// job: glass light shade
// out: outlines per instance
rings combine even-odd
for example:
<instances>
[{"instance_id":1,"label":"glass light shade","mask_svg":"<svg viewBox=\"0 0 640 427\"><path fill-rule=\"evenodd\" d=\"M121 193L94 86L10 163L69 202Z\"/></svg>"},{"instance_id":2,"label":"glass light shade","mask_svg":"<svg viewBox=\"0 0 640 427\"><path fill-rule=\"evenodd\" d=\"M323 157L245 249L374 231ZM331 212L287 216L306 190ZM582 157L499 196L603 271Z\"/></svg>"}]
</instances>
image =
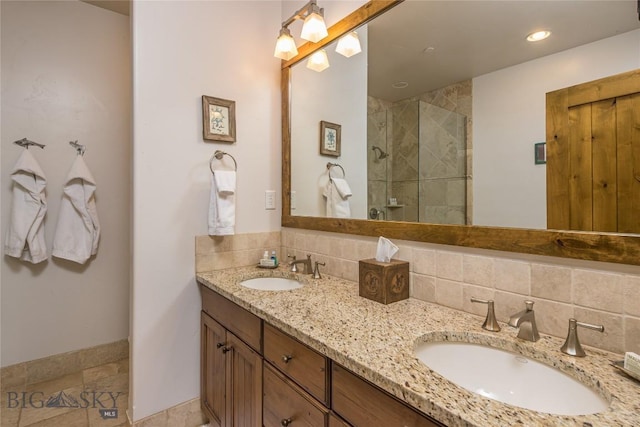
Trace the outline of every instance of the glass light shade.
<instances>
[{"instance_id":1,"label":"glass light shade","mask_svg":"<svg viewBox=\"0 0 640 427\"><path fill-rule=\"evenodd\" d=\"M306 18L303 25L300 37L303 39L313 42L317 42L321 40L328 35L327 29L324 20L322 16L315 12L309 14Z\"/></svg>"},{"instance_id":2,"label":"glass light shade","mask_svg":"<svg viewBox=\"0 0 640 427\"><path fill-rule=\"evenodd\" d=\"M330 66L326 52L324 49L321 49L310 56L310 57L307 63L307 68L311 69L315 71L320 72L324 70Z\"/></svg>"},{"instance_id":3,"label":"glass light shade","mask_svg":"<svg viewBox=\"0 0 640 427\"><path fill-rule=\"evenodd\" d=\"M336 49L336 53L337 52L348 58L352 56L361 52L361 48L358 36L356 32L354 31L341 38L338 42Z\"/></svg>"},{"instance_id":4,"label":"glass light shade","mask_svg":"<svg viewBox=\"0 0 640 427\"><path fill-rule=\"evenodd\" d=\"M551 32L547 30L542 30L540 31L534 32L528 35L527 37L527 41L533 42L540 41L545 39L551 35Z\"/></svg>"},{"instance_id":5,"label":"glass light shade","mask_svg":"<svg viewBox=\"0 0 640 427\"><path fill-rule=\"evenodd\" d=\"M280 34L277 40L274 55L276 57L284 60L288 60L296 56L298 53L295 42L288 29L284 28L280 30Z\"/></svg>"}]
</instances>

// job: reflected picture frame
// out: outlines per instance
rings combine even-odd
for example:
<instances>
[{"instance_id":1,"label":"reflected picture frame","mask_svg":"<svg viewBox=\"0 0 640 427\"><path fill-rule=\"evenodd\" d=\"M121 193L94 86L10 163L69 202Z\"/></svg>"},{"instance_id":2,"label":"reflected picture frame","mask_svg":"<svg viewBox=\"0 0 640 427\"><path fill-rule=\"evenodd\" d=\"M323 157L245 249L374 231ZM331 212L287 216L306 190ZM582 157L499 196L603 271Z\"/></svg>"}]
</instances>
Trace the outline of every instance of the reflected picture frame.
<instances>
[{"instance_id":1,"label":"reflected picture frame","mask_svg":"<svg viewBox=\"0 0 640 427\"><path fill-rule=\"evenodd\" d=\"M335 157L339 157L341 154L341 125L325 121L320 121L320 154Z\"/></svg>"},{"instance_id":2,"label":"reflected picture frame","mask_svg":"<svg viewBox=\"0 0 640 427\"><path fill-rule=\"evenodd\" d=\"M203 95L202 97L203 119L203 138L206 140L224 142L236 142L235 101Z\"/></svg>"}]
</instances>

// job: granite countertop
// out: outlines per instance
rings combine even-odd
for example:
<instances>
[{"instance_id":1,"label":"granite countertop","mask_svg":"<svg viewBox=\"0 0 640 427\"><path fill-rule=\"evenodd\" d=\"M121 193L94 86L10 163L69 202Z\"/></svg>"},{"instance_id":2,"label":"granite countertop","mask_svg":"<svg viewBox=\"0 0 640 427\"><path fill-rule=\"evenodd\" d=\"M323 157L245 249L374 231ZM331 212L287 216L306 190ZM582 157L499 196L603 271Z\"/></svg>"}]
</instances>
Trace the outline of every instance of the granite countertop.
<instances>
[{"instance_id":1,"label":"granite countertop","mask_svg":"<svg viewBox=\"0 0 640 427\"><path fill-rule=\"evenodd\" d=\"M196 274L198 282L217 292L366 379L437 420L449 426L503 427L508 425L539 426L640 426L640 384L616 370L610 362L623 359L621 355L586 347L587 357L578 359L559 352L564 340L544 335L535 343L516 339L517 330L501 323L502 331L494 333L481 329L483 318L412 298L386 305L359 297L357 283L328 276L315 280L309 276L289 272L282 267L273 270L245 267ZM431 370L413 355L416 342L442 340L474 342L517 352L546 364L554 366L598 390L610 403L609 410L597 414L580 416L564 416L545 414L505 404L465 390ZM297 278L306 285L293 291L264 291L248 289L238 284L243 279L271 276Z\"/></svg>"}]
</instances>

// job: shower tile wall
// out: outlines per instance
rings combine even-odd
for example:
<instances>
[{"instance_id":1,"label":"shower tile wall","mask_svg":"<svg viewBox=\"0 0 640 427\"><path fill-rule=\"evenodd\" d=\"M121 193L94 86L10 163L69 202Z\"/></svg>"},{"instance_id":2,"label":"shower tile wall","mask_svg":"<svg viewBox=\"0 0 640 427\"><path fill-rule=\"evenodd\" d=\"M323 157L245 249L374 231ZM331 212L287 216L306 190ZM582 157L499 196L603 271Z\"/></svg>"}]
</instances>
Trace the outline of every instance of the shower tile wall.
<instances>
[{"instance_id":1,"label":"shower tile wall","mask_svg":"<svg viewBox=\"0 0 640 427\"><path fill-rule=\"evenodd\" d=\"M421 101L419 106L420 112L420 135L419 154L420 162L418 187L420 204L419 222L447 224L465 224L466 200L466 121L464 116Z\"/></svg>"},{"instance_id":2,"label":"shower tile wall","mask_svg":"<svg viewBox=\"0 0 640 427\"><path fill-rule=\"evenodd\" d=\"M392 155L390 149L387 145L388 135L392 127L391 123L387 120L387 116L391 103L386 101L371 97L368 97L367 134L367 166L368 196L368 205L369 209L373 207L384 210L387 200L387 183L390 179L387 164L391 161ZM374 146L378 147L383 151L387 153L388 157L384 159L378 159L378 154L372 150Z\"/></svg>"}]
</instances>

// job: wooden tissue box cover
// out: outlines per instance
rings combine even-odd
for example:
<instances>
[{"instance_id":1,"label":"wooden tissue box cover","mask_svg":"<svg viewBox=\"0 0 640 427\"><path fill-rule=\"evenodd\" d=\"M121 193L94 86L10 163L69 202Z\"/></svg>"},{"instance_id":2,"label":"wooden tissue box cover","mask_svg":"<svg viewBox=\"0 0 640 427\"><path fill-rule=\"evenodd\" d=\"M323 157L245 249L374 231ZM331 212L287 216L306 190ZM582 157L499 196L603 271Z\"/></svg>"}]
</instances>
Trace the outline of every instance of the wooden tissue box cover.
<instances>
[{"instance_id":1,"label":"wooden tissue box cover","mask_svg":"<svg viewBox=\"0 0 640 427\"><path fill-rule=\"evenodd\" d=\"M366 298L385 304L387 304L409 298L409 262L397 260L392 260L388 263L380 262L373 259L359 260L359 295Z\"/></svg>"}]
</instances>

